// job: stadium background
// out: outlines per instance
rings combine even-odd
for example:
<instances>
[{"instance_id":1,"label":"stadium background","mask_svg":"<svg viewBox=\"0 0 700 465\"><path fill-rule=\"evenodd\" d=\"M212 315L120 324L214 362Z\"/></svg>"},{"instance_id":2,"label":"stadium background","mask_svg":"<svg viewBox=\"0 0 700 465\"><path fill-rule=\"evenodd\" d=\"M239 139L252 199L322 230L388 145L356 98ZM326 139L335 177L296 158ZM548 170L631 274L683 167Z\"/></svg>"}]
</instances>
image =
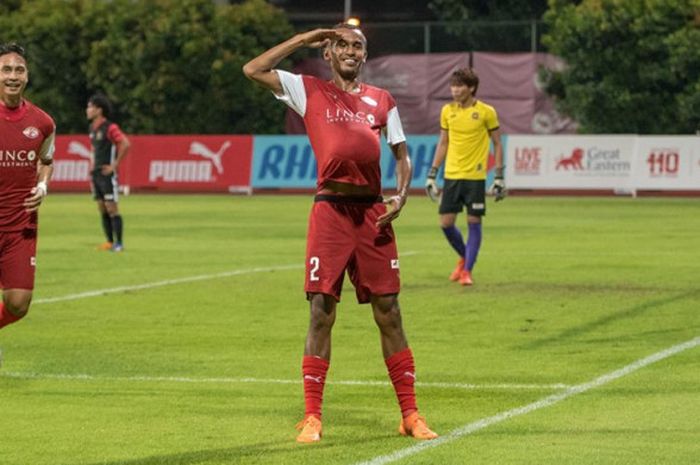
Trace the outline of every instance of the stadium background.
<instances>
[{"instance_id":1,"label":"stadium background","mask_svg":"<svg viewBox=\"0 0 700 465\"><path fill-rule=\"evenodd\" d=\"M697 190L700 162L697 138L660 139L654 144L615 144L599 149L583 142L562 148L555 139L537 139L532 147L506 143L512 136L562 134L691 135L700 125L700 57L694 44L700 22L696 0L665 2L490 2L439 0L428 2L365 1L321 2L247 0L233 2L200 0L139 2L117 1L48 0L3 2L2 40L18 39L26 44L32 58L29 97L56 117L60 137L54 190L87 190L86 153L84 102L92 92L103 91L115 102L115 120L137 141L120 172L121 182L128 191L270 192L313 188L309 147L300 139L281 135L304 134L303 124L296 115L244 79L239 69L250 57L299 30L336 23L347 13L359 15L370 42L370 56L363 73L365 81L388 89L397 101L415 164L413 188L422 186L438 129L438 111L450 98L448 80L452 68L473 65L482 77L478 96L497 108L507 147L506 166L523 166L523 153L531 155L527 176L554 176L566 174L557 162L579 150L593 161L593 152L610 154L609 167L623 159L626 170L597 170L611 182L600 184L583 165L568 165L573 192L657 192L692 193ZM315 52L299 52L279 66L327 78L328 69ZM510 172L512 193L553 186L541 182L519 183ZM385 185L392 186L392 162L383 163ZM262 135L274 136L275 155L260 148L271 141ZM554 184L561 193L566 180ZM284 159L284 173L276 171ZM540 172L534 167L554 167Z\"/></svg>"},{"instance_id":2,"label":"stadium background","mask_svg":"<svg viewBox=\"0 0 700 465\"><path fill-rule=\"evenodd\" d=\"M324 26L342 19L342 2L276 2L266 2L11 0L0 2L0 36L28 44L32 80L29 97L53 114L59 123L57 178L42 209L36 293L32 309L23 321L0 333L4 361L0 373L0 463L9 465L382 464L392 462L418 464L696 465L700 432L698 284L700 209L696 198L555 196L513 196L490 207L474 288L451 287L444 273L455 261L438 228L435 207L423 196L413 195L395 226L402 255L402 311L419 369L418 391L421 408L445 441L427 448L396 435L397 412L367 309L354 303L347 285L334 336L334 360L327 389L324 440L320 448L297 448L293 426L302 408L299 361L308 315L301 279L310 195L203 195L199 192L255 192L307 191L313 176L312 158L304 135L285 135L285 108L243 78L239 68L248 58L316 21L293 16L319 10ZM643 180L648 193L697 191L698 123L698 1L433 2L445 16L416 2L380 2L353 2L372 36L371 56L384 60L400 54L424 55L428 22L430 54L545 53L562 59L568 68L539 76L558 111L577 123L577 135L506 134L509 186L539 180L549 192L635 193L629 179ZM139 146L126 161L123 180L134 183L137 194L122 198L127 248L123 254L98 253L99 220L81 177L86 167L85 100L95 90L105 90L117 103L117 119ZM411 134L415 189L420 189L436 135ZM282 65L291 69L315 55L302 54ZM523 21L519 36L506 22ZM60 195L61 184L82 194ZM413 5L424 16L410 17Z\"/></svg>"}]
</instances>

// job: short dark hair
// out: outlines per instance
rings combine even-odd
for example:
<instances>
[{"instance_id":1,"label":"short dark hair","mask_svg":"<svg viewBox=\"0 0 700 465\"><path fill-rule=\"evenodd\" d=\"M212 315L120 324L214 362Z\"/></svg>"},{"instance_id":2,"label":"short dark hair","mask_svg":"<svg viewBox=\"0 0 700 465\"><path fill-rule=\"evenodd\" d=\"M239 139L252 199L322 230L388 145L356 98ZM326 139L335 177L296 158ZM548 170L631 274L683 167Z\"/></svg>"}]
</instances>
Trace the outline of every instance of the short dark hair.
<instances>
[{"instance_id":1,"label":"short dark hair","mask_svg":"<svg viewBox=\"0 0 700 465\"><path fill-rule=\"evenodd\" d=\"M26 62L26 52L24 48L20 45L14 42L10 42L6 43L0 44L0 56L7 55L5 54L15 53L21 56Z\"/></svg>"},{"instance_id":2,"label":"short dark hair","mask_svg":"<svg viewBox=\"0 0 700 465\"><path fill-rule=\"evenodd\" d=\"M355 31L357 31L361 37L365 45L366 48L367 46L367 41L366 37L359 26L353 24L341 22L334 25L331 29L347 29Z\"/></svg>"},{"instance_id":3,"label":"short dark hair","mask_svg":"<svg viewBox=\"0 0 700 465\"><path fill-rule=\"evenodd\" d=\"M477 74L473 69L468 67L463 67L465 68L460 68L454 71L450 79L450 85L464 85L468 87L473 87L474 90L472 95L476 95L478 88L479 82L479 78Z\"/></svg>"},{"instance_id":4,"label":"short dark hair","mask_svg":"<svg viewBox=\"0 0 700 465\"><path fill-rule=\"evenodd\" d=\"M89 98L88 102L95 106L101 108L102 112L105 117L109 118L112 112L112 106L107 96L101 93L96 93Z\"/></svg>"}]
</instances>

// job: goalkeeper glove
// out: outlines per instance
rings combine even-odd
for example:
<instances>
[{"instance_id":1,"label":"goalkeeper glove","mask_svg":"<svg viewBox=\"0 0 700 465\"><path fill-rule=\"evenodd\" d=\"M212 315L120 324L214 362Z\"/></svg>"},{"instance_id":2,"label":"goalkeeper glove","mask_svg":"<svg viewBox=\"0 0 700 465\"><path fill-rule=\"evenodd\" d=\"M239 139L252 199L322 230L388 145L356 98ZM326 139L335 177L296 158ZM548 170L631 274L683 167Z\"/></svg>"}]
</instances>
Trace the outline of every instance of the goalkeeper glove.
<instances>
[{"instance_id":1,"label":"goalkeeper glove","mask_svg":"<svg viewBox=\"0 0 700 465\"><path fill-rule=\"evenodd\" d=\"M491 192L494 196L496 202L500 201L504 199L506 195L506 187L503 174L504 168L503 167L499 168L496 168L496 173L494 181L490 189Z\"/></svg>"},{"instance_id":2,"label":"goalkeeper glove","mask_svg":"<svg viewBox=\"0 0 700 465\"><path fill-rule=\"evenodd\" d=\"M436 180L438 169L437 167L431 167L428 174L425 186L426 192L431 201L436 202L439 200L439 189L437 185Z\"/></svg>"}]
</instances>

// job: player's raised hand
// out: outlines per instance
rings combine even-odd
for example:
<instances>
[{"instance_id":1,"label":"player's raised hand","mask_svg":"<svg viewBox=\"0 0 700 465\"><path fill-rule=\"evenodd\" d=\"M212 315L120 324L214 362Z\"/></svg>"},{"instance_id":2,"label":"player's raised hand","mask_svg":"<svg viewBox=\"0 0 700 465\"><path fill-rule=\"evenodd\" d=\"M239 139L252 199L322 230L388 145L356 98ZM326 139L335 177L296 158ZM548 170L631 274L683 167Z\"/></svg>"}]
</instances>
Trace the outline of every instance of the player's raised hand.
<instances>
[{"instance_id":1,"label":"player's raised hand","mask_svg":"<svg viewBox=\"0 0 700 465\"><path fill-rule=\"evenodd\" d=\"M332 29L317 29L306 32L301 35L302 40L307 47L314 48L321 48L336 40L340 39L342 36L338 30Z\"/></svg>"},{"instance_id":2,"label":"player's raised hand","mask_svg":"<svg viewBox=\"0 0 700 465\"><path fill-rule=\"evenodd\" d=\"M38 209L47 193L47 187L45 182L39 182L36 187L31 189L30 196L25 199L23 203L25 210L30 212L38 210Z\"/></svg>"},{"instance_id":3,"label":"player's raised hand","mask_svg":"<svg viewBox=\"0 0 700 465\"><path fill-rule=\"evenodd\" d=\"M396 195L386 199L382 202L387 206L387 212L377 218L376 226L380 228L390 223L399 216L401 210L406 202L406 195Z\"/></svg>"}]
</instances>

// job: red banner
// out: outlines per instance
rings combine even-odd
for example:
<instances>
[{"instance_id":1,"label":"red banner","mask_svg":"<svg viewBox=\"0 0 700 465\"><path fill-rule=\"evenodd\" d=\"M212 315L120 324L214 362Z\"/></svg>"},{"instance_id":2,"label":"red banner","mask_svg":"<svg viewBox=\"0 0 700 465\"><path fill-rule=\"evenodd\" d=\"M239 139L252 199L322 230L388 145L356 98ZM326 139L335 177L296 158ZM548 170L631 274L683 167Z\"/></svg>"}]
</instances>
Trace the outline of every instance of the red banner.
<instances>
[{"instance_id":1,"label":"red banner","mask_svg":"<svg viewBox=\"0 0 700 465\"><path fill-rule=\"evenodd\" d=\"M129 136L132 148L119 169L119 184L130 190L145 190L199 192L249 192L253 137L248 135L174 135L170 136ZM87 135L73 136L57 136L54 174L51 185L53 191L88 191L90 178L90 144Z\"/></svg>"},{"instance_id":2,"label":"red banner","mask_svg":"<svg viewBox=\"0 0 700 465\"><path fill-rule=\"evenodd\" d=\"M50 185L50 191L82 191L89 192L90 188L91 146L87 135L64 136L58 135L55 142L56 150L54 157L54 171Z\"/></svg>"}]
</instances>

